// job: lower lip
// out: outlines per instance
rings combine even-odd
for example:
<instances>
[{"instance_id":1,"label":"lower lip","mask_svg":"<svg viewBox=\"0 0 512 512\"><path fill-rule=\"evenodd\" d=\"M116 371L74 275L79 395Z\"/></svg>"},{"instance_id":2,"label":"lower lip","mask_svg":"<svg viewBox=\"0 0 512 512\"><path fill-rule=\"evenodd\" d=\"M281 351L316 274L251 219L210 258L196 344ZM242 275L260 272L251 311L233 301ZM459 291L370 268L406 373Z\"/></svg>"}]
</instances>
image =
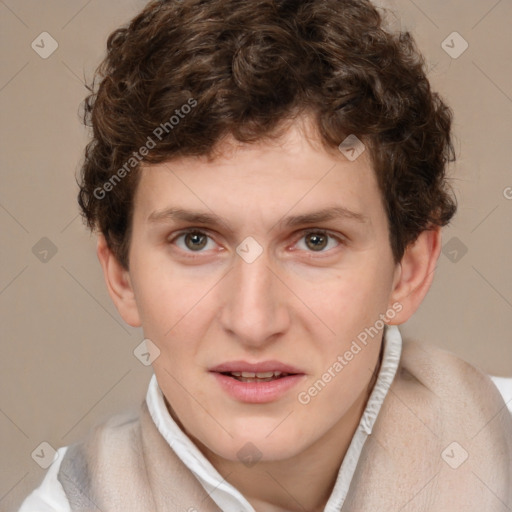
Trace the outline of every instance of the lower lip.
<instances>
[{"instance_id":1,"label":"lower lip","mask_svg":"<svg viewBox=\"0 0 512 512\"><path fill-rule=\"evenodd\" d=\"M305 377L305 374L296 374L276 379L272 381L260 382L242 382L233 378L217 372L212 372L222 388L232 397L239 401L249 403L265 403L274 401L281 397Z\"/></svg>"}]
</instances>

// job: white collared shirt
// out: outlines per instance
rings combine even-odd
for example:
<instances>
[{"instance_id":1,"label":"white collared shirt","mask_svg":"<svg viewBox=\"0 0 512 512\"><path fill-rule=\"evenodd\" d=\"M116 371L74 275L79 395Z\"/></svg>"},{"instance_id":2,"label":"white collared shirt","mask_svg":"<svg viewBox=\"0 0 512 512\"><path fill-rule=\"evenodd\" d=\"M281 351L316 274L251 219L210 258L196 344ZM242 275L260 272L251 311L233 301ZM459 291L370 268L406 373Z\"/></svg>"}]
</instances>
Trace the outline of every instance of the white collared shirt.
<instances>
[{"instance_id":1,"label":"white collared shirt","mask_svg":"<svg viewBox=\"0 0 512 512\"><path fill-rule=\"evenodd\" d=\"M238 490L224 479L190 439L180 428L173 419L166 408L162 392L158 385L155 374L149 384L146 400L150 414L156 426L161 434L182 461L190 470L220 509L225 511L236 510L242 512L256 512L250 504ZM385 397L394 378L400 360L402 348L402 338L397 326L387 326L383 338L383 357L378 376L362 416L338 472L335 485L323 512L339 512L344 502L364 444L373 427ZM61 462L68 447L61 447L57 452L55 460L49 468L41 485L26 498L18 512L71 512L70 506L63 489L57 477ZM512 413L512 379L491 377L500 391Z\"/></svg>"}]
</instances>

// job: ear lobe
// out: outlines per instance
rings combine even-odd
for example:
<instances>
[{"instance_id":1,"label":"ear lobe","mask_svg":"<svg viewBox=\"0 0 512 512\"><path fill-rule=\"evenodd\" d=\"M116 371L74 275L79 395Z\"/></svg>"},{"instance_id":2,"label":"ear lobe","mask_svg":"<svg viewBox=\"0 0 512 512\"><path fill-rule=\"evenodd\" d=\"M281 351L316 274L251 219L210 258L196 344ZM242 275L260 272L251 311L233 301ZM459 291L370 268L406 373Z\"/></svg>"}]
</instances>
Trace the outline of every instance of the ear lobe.
<instances>
[{"instance_id":1,"label":"ear lobe","mask_svg":"<svg viewBox=\"0 0 512 512\"><path fill-rule=\"evenodd\" d=\"M108 246L104 236L99 233L97 243L97 255L103 270L105 280L109 294L118 311L126 323L133 327L141 327L141 322L129 273L119 262Z\"/></svg>"},{"instance_id":2,"label":"ear lobe","mask_svg":"<svg viewBox=\"0 0 512 512\"><path fill-rule=\"evenodd\" d=\"M400 303L402 308L388 324L400 324L407 321L419 307L430 288L434 276L434 272L441 250L441 228L437 226L421 233L416 240L408 246L398 267L389 304Z\"/></svg>"}]
</instances>

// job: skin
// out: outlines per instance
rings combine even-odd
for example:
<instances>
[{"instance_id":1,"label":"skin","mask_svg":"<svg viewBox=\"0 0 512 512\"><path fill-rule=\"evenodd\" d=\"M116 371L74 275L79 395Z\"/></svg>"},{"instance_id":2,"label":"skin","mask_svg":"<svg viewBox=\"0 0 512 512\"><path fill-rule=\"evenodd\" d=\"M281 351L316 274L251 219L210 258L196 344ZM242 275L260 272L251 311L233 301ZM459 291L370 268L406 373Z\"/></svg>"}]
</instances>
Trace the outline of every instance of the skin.
<instances>
[{"instance_id":1,"label":"skin","mask_svg":"<svg viewBox=\"0 0 512 512\"><path fill-rule=\"evenodd\" d=\"M336 149L330 152L321 147L306 117L293 121L280 139L247 145L224 139L220 156L209 162L206 158L187 157L145 167L135 196L129 271L122 267L108 248L102 235L98 240L98 254L110 294L121 315L130 326L142 326L145 334L162 352L152 365L173 417L225 479L236 486L257 511L323 510L335 483L337 473L366 404L378 368L382 331L372 339L308 405L300 404L296 396L317 381L349 347L358 334L375 323L394 304L399 303L402 309L388 324L402 324L415 312L430 287L441 244L439 228L423 232L398 264L394 262L389 242L387 218L367 150L352 163ZM235 360L257 362L271 359L291 364L306 374L298 385L275 401L263 404L243 404L224 393L208 369L220 363ZM319 210L329 206L340 206L365 216L365 223L343 218L290 227L278 222L284 218ZM215 226L165 218L150 223L148 216L173 206L218 215L224 222ZM253 263L248 263L235 252L238 245L251 235L264 251ZM261 452L261 460L247 468L236 454L249 441ZM187 238L179 235L186 227L199 229L209 237ZM304 232L304 228L320 231L322 243Z\"/></svg>"}]
</instances>

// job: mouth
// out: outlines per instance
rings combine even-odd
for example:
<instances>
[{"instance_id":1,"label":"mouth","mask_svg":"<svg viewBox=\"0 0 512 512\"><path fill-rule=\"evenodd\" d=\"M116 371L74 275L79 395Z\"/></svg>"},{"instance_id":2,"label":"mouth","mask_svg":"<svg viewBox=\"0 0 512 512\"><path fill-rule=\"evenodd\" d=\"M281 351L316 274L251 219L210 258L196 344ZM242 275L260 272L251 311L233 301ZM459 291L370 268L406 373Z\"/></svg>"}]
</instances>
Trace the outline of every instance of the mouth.
<instances>
[{"instance_id":1,"label":"mouth","mask_svg":"<svg viewBox=\"0 0 512 512\"><path fill-rule=\"evenodd\" d=\"M284 378L295 374L278 371L258 372L235 372L218 372L224 375L230 377L240 382L252 383L265 382L269 382Z\"/></svg>"},{"instance_id":2,"label":"mouth","mask_svg":"<svg viewBox=\"0 0 512 512\"><path fill-rule=\"evenodd\" d=\"M304 374L301 370L288 364L275 360L270 360L253 363L241 360L237 360L223 363L209 369L210 372L219 373L243 382L250 382L269 381L278 379L293 375Z\"/></svg>"},{"instance_id":3,"label":"mouth","mask_svg":"<svg viewBox=\"0 0 512 512\"><path fill-rule=\"evenodd\" d=\"M265 361L257 363L249 363L245 361L231 361L209 369L210 373L214 376L216 381L227 395L240 402L259 404L275 401L286 395L306 377L305 373L294 367L277 361Z\"/></svg>"}]
</instances>

